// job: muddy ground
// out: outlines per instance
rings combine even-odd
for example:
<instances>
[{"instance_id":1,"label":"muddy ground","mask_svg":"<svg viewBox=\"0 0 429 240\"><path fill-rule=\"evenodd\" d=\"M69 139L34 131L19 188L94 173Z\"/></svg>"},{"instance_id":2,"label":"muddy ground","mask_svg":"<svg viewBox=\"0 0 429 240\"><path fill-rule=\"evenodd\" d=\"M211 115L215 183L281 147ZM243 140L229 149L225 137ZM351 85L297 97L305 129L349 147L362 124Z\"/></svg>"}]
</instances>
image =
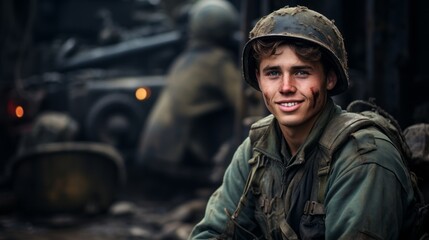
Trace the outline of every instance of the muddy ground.
<instances>
[{"instance_id":1,"label":"muddy ground","mask_svg":"<svg viewBox=\"0 0 429 240\"><path fill-rule=\"evenodd\" d=\"M153 185L149 187L137 182L129 182L118 195L117 199L106 212L94 215L74 214L38 215L40 216L29 215L20 211L15 204L13 191L2 190L0 194L0 240L110 240L124 240L145 239L160 240L169 239L176 240L187 239L192 228L202 217L208 197L213 188L185 189L175 187L174 191L160 189L167 187Z\"/></svg>"}]
</instances>

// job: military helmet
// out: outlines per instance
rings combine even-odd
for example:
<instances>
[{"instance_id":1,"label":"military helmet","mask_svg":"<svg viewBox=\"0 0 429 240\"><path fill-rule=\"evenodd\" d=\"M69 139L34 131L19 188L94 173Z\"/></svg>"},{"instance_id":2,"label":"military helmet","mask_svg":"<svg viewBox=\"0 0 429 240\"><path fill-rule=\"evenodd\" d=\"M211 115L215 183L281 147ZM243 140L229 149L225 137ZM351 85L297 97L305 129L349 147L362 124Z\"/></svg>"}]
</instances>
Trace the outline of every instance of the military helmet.
<instances>
[{"instance_id":1,"label":"military helmet","mask_svg":"<svg viewBox=\"0 0 429 240\"><path fill-rule=\"evenodd\" d=\"M264 39L297 40L311 43L320 46L324 54L326 54L332 63L338 78L336 86L327 93L332 96L343 92L348 89L349 81L347 70L347 55L341 34L334 23L321 14L302 6L292 7L286 7L279 9L260 19L250 33L250 39L246 44L243 51L242 60L243 76L246 82L256 89L260 91L255 71L257 68L255 59L253 56L252 42L258 39Z\"/></svg>"},{"instance_id":2,"label":"military helmet","mask_svg":"<svg viewBox=\"0 0 429 240\"><path fill-rule=\"evenodd\" d=\"M238 13L232 4L225 0L200 0L191 8L189 18L189 29L191 37L199 39L208 40L222 41L230 39L235 31L238 29L238 19L239 21Z\"/></svg>"}]
</instances>

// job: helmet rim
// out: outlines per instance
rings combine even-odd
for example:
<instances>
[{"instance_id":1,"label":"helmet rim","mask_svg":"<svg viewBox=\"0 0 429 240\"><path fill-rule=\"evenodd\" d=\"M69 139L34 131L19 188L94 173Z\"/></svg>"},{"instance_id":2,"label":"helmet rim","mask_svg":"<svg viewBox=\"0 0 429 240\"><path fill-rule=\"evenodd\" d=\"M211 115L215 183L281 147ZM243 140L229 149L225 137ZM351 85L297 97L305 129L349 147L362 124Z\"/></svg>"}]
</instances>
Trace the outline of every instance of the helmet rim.
<instances>
[{"instance_id":1,"label":"helmet rim","mask_svg":"<svg viewBox=\"0 0 429 240\"><path fill-rule=\"evenodd\" d=\"M261 91L257 80L255 70L257 69L256 62L253 55L252 43L257 40L264 39L277 39L281 40L302 41L310 43L319 46L325 55L332 61L335 72L337 75L337 82L333 89L327 91L330 96L339 94L347 90L349 85L349 79L347 71L347 56L341 34L332 22L332 30L328 28L331 32L326 36L323 31L312 25L312 33L305 32L299 28L311 21L310 17L315 17L320 18L323 24L329 20L321 14L301 6L296 7L286 7L273 12L265 17L261 18L250 33L251 37L245 45L242 54L242 74L245 81L256 90ZM276 26L278 19L286 16L290 18L286 21L292 21L291 24ZM341 42L336 47L328 43L335 44L335 41L332 41L332 37ZM294 15L297 13L309 13L299 18ZM278 14L282 10L292 12L285 14ZM263 32L256 32L255 29ZM298 27L295 25L301 25Z\"/></svg>"}]
</instances>

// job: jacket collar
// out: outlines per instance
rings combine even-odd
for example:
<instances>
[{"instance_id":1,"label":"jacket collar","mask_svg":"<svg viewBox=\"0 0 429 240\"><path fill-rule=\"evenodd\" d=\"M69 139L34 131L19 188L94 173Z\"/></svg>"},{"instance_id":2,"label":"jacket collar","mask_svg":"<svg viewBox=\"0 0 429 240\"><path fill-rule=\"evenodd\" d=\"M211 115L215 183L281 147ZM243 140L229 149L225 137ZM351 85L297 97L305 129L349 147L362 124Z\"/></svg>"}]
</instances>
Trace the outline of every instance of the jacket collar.
<instances>
[{"instance_id":1,"label":"jacket collar","mask_svg":"<svg viewBox=\"0 0 429 240\"><path fill-rule=\"evenodd\" d=\"M282 161L287 157L282 152L282 142L285 141L280 130L278 121L271 114L252 125L251 130L254 131L258 131L254 146L254 150L258 151L271 158L277 160ZM298 150L297 154L291 158L296 158L298 162L304 161L305 157L313 148L318 142L326 126L332 117L338 114L342 111L340 107L334 104L333 99L329 98L314 126L306 140Z\"/></svg>"}]
</instances>

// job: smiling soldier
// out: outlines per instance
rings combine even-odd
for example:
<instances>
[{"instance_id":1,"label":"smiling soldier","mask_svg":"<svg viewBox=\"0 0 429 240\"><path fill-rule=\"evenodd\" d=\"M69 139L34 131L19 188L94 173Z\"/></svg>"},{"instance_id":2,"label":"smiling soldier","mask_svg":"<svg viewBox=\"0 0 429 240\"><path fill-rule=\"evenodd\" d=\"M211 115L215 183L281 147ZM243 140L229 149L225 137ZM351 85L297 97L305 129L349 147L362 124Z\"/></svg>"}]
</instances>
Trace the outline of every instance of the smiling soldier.
<instances>
[{"instance_id":1,"label":"smiling soldier","mask_svg":"<svg viewBox=\"0 0 429 240\"><path fill-rule=\"evenodd\" d=\"M343 144L333 150L329 148L330 136L337 134L330 131L344 111L334 103L331 97L348 89L347 58L342 36L334 23L321 14L304 7L283 7L262 18L250 33L250 39L244 47L242 62L244 80L254 88L261 92L270 115L252 125L249 136L238 148L224 176L223 183L209 200L204 218L194 228L189 239L403 239L410 227L412 219L413 190L409 175L398 151L387 136L374 127L359 129L348 136Z\"/></svg>"}]
</instances>

